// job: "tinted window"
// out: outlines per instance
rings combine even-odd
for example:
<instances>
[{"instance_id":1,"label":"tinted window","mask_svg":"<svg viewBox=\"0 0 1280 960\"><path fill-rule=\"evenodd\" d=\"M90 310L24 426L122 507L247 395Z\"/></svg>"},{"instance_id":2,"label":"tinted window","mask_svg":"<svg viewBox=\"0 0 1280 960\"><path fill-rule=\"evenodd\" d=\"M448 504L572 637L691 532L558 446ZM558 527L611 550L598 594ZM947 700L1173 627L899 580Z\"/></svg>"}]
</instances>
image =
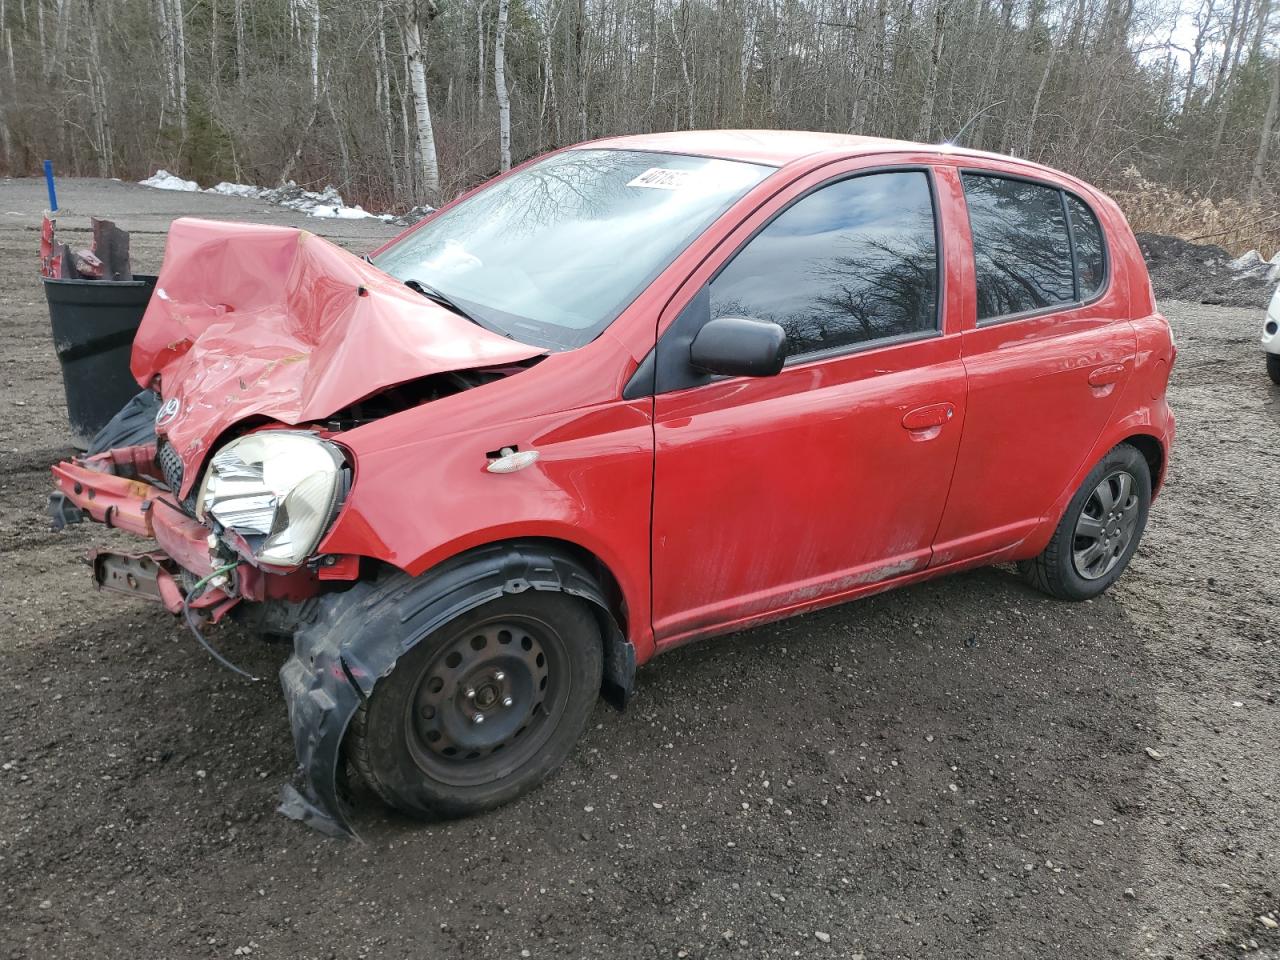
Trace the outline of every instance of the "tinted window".
<instances>
[{"instance_id":1,"label":"tinted window","mask_svg":"<svg viewBox=\"0 0 1280 960\"><path fill-rule=\"evenodd\" d=\"M937 328L937 255L933 208L927 175L919 170L861 176L829 185L802 198L773 220L738 253L710 285L711 317L738 316L776 322L787 331L789 355L798 355Z\"/></svg>"},{"instance_id":2,"label":"tinted window","mask_svg":"<svg viewBox=\"0 0 1280 960\"><path fill-rule=\"evenodd\" d=\"M1076 300L1069 239L1060 190L1006 178L966 174L963 178L973 239L979 321L1072 302Z\"/></svg>"},{"instance_id":3,"label":"tinted window","mask_svg":"<svg viewBox=\"0 0 1280 960\"><path fill-rule=\"evenodd\" d=\"M1067 204L1070 214L1076 258L1076 270L1079 287L1077 296L1081 300L1089 299L1100 290L1105 278L1105 262L1102 233L1097 220L1092 211L1079 199L1067 194Z\"/></svg>"}]
</instances>

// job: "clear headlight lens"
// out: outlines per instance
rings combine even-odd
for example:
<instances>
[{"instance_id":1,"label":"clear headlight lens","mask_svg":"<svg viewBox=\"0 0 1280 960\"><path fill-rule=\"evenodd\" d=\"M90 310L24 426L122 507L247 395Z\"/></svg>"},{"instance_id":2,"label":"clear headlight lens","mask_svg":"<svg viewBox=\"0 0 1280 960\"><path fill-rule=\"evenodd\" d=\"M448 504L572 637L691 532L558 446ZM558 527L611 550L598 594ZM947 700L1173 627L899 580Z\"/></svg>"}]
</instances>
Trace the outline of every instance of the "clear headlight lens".
<instances>
[{"instance_id":1,"label":"clear headlight lens","mask_svg":"<svg viewBox=\"0 0 1280 960\"><path fill-rule=\"evenodd\" d=\"M214 454L206 471L196 500L196 514L203 521L209 518L245 537L257 558L272 565L299 566L314 550L334 515L342 489L343 456L337 447L307 432L267 430L237 438Z\"/></svg>"}]
</instances>

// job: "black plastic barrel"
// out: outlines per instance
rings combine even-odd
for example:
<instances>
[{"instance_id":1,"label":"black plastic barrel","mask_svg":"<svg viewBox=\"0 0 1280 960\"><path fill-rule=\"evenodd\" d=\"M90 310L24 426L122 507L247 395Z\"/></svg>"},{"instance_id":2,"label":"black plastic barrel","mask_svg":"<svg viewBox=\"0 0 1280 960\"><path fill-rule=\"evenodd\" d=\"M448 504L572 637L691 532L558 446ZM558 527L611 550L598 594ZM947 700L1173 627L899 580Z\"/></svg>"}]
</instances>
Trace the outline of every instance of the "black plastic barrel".
<instances>
[{"instance_id":1,"label":"black plastic barrel","mask_svg":"<svg viewBox=\"0 0 1280 960\"><path fill-rule=\"evenodd\" d=\"M140 389L129 370L132 343L156 283L156 277L136 275L131 281L109 281L42 278L49 309L55 350L61 366L69 421L75 443L85 449L93 437Z\"/></svg>"}]
</instances>

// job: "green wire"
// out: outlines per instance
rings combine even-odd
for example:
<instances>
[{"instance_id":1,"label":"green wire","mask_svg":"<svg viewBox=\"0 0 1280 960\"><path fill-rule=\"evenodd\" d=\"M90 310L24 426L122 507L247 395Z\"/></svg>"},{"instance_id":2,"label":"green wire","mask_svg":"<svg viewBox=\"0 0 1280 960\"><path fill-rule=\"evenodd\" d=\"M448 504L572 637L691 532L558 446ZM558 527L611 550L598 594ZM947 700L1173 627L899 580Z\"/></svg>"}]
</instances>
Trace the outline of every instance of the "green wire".
<instances>
[{"instance_id":1,"label":"green wire","mask_svg":"<svg viewBox=\"0 0 1280 960\"><path fill-rule=\"evenodd\" d=\"M197 581L184 597L182 611L184 620L199 643L213 658L229 670L250 680L256 682L260 679L232 663L216 651L205 639L191 615L190 608L190 599L205 585L220 575L234 570L238 566L239 560L215 569L205 576Z\"/></svg>"}]
</instances>

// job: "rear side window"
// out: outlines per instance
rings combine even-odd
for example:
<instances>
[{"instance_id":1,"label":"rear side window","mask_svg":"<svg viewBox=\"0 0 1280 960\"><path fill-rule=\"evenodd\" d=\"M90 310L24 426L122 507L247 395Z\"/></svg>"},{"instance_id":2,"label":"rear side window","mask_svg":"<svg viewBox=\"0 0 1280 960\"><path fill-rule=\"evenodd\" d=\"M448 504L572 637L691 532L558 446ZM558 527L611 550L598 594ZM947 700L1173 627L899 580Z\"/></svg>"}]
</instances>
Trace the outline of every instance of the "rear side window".
<instances>
[{"instance_id":1,"label":"rear side window","mask_svg":"<svg viewBox=\"0 0 1280 960\"><path fill-rule=\"evenodd\" d=\"M779 323L787 333L789 356L807 355L938 329L938 256L934 212L928 175L921 171L895 171L855 177L825 185L790 205L745 245L710 284L711 317L738 316Z\"/></svg>"},{"instance_id":2,"label":"rear side window","mask_svg":"<svg viewBox=\"0 0 1280 960\"><path fill-rule=\"evenodd\" d=\"M1059 189L1014 179L965 173L963 179L973 241L977 294L977 314L979 321L1070 303L1076 299L1070 235Z\"/></svg>"},{"instance_id":3,"label":"rear side window","mask_svg":"<svg viewBox=\"0 0 1280 960\"><path fill-rule=\"evenodd\" d=\"M1076 273L1078 284L1077 300L1088 300L1102 289L1105 278L1105 257L1101 229L1092 211L1077 197L1067 194L1066 200L1070 218L1075 251Z\"/></svg>"}]
</instances>

